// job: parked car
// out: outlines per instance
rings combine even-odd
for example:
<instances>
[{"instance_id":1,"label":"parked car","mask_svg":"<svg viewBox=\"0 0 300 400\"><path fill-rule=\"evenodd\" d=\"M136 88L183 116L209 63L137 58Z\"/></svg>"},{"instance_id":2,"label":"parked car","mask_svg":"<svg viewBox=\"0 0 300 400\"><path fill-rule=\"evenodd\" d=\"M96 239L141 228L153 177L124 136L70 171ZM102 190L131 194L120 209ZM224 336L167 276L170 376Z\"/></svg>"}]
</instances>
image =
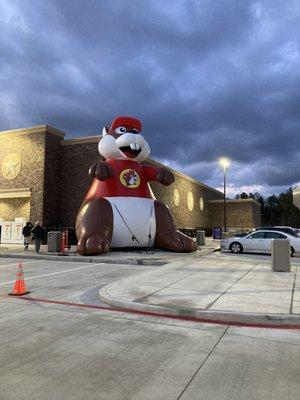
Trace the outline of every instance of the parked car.
<instances>
[{"instance_id":1,"label":"parked car","mask_svg":"<svg viewBox=\"0 0 300 400\"><path fill-rule=\"evenodd\" d=\"M299 237L299 233L297 229L291 227L285 226L276 226L272 227L262 227L255 229L255 231L262 230L268 230L277 231L289 234L292 236Z\"/></svg>"},{"instance_id":2,"label":"parked car","mask_svg":"<svg viewBox=\"0 0 300 400\"><path fill-rule=\"evenodd\" d=\"M296 253L300 252L300 237L281 232L268 230L260 230L251 233L243 237L234 237L226 238L221 241L221 250L229 250L234 253L249 252L271 253L271 244L272 239L287 239L290 241L291 251L291 257Z\"/></svg>"}]
</instances>

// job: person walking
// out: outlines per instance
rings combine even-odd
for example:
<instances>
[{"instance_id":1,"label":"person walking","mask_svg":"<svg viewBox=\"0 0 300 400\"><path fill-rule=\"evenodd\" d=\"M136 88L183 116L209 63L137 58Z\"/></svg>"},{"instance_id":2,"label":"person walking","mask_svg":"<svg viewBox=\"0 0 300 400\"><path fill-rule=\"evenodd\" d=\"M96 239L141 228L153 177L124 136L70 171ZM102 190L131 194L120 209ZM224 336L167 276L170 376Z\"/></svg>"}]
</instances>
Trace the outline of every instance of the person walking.
<instances>
[{"instance_id":1,"label":"person walking","mask_svg":"<svg viewBox=\"0 0 300 400\"><path fill-rule=\"evenodd\" d=\"M32 225L30 222L27 222L25 226L24 226L22 230L22 234L24 237L24 251L28 251L28 248L31 241L31 231L33 226Z\"/></svg>"},{"instance_id":2,"label":"person walking","mask_svg":"<svg viewBox=\"0 0 300 400\"><path fill-rule=\"evenodd\" d=\"M44 228L40 225L38 221L35 224L35 225L31 232L33 241L35 242L35 252L38 254L40 250L40 248L44 234Z\"/></svg>"}]
</instances>

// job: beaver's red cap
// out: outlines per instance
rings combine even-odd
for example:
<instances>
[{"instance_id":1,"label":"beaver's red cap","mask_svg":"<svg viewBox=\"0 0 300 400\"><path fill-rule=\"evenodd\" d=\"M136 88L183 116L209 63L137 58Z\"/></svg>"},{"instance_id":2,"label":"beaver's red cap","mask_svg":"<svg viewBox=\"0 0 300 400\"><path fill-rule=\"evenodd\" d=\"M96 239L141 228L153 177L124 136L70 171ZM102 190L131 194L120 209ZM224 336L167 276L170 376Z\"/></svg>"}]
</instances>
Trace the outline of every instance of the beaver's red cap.
<instances>
[{"instance_id":1,"label":"beaver's red cap","mask_svg":"<svg viewBox=\"0 0 300 400\"><path fill-rule=\"evenodd\" d=\"M140 133L142 129L142 125L141 121L136 118L127 116L120 116L116 118L115 119L112 123L111 128L113 130L120 126L126 126L126 125L135 127Z\"/></svg>"}]
</instances>

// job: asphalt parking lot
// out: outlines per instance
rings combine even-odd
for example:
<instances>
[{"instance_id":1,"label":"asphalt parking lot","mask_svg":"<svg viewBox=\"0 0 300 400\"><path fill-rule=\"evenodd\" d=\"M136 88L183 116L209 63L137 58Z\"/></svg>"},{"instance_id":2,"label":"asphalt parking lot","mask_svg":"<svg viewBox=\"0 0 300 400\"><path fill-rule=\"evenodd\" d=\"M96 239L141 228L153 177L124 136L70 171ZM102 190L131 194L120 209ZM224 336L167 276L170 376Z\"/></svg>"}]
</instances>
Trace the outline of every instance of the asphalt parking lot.
<instances>
[{"instance_id":1,"label":"asphalt parking lot","mask_svg":"<svg viewBox=\"0 0 300 400\"><path fill-rule=\"evenodd\" d=\"M281 399L298 400L300 387L299 381L300 333L296 330L250 328L182 321L115 311L99 300L98 293L101 287L120 279L163 266L121 265L115 264L36 260L26 260L23 265L28 289L32 300L6 296L14 284L18 260L1 258L0 263L0 400L25 399L123 399L182 399L186 400L195 399ZM267 258L262 255L225 255L217 253L207 258L226 257L229 263L232 258Z\"/></svg>"}]
</instances>

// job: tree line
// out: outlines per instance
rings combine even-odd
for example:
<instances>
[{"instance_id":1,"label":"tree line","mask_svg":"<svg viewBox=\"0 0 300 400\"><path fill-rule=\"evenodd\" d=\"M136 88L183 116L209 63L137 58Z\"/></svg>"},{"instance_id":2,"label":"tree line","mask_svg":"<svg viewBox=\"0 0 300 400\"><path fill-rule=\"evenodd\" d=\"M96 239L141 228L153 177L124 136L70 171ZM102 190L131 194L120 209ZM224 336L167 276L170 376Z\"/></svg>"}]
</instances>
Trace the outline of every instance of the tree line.
<instances>
[{"instance_id":1,"label":"tree line","mask_svg":"<svg viewBox=\"0 0 300 400\"><path fill-rule=\"evenodd\" d=\"M268 197L264 197L259 193L248 193L248 194L244 192L235 196L236 199L252 198L258 201L261 205L261 226L273 226L284 225L293 227L300 228L300 211L297 207L293 205L293 189L289 188L288 190L277 195L274 194Z\"/></svg>"}]
</instances>

